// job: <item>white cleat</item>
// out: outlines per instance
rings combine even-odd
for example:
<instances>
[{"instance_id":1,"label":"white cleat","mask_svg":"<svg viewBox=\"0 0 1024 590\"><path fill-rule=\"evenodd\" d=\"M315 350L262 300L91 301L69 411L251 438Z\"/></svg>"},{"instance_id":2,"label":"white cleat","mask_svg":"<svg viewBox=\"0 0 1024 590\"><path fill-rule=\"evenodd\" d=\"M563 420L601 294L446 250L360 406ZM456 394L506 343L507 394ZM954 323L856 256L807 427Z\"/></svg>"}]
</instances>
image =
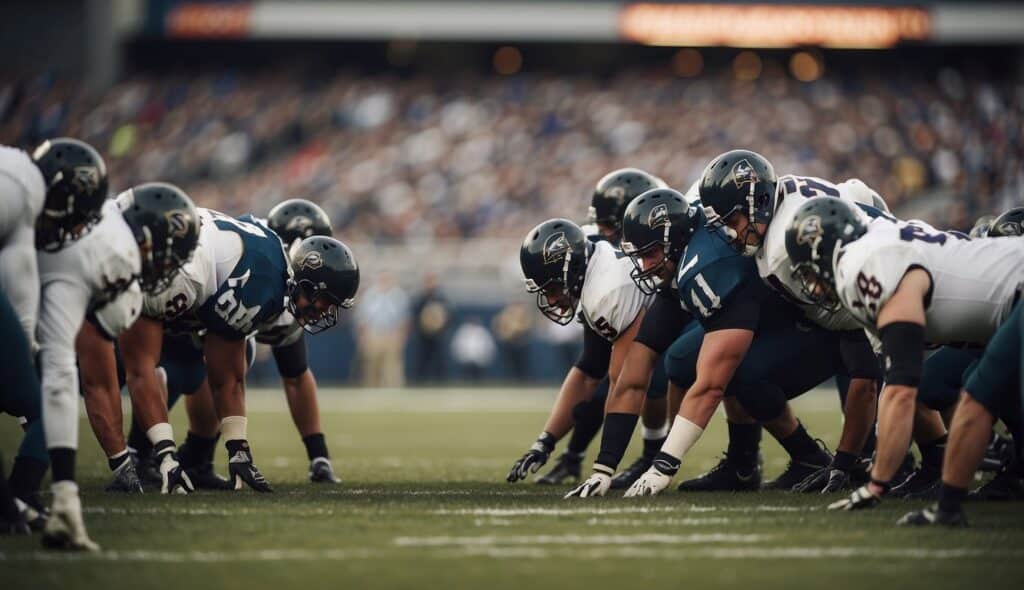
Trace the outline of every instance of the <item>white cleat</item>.
<instances>
[{"instance_id":1,"label":"white cleat","mask_svg":"<svg viewBox=\"0 0 1024 590\"><path fill-rule=\"evenodd\" d=\"M100 546L90 539L85 528L77 484L71 481L61 481L53 484L52 489L54 497L50 515L43 532L42 543L45 548L70 551L100 551Z\"/></svg>"}]
</instances>

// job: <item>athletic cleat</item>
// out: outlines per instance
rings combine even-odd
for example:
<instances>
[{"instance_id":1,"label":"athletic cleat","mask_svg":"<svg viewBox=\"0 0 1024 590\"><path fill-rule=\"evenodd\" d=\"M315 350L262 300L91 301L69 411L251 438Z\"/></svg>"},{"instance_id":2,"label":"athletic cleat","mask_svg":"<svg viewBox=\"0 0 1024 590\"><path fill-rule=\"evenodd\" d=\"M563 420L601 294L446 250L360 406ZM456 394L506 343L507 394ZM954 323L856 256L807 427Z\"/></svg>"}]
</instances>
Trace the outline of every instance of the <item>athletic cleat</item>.
<instances>
[{"instance_id":1,"label":"athletic cleat","mask_svg":"<svg viewBox=\"0 0 1024 590\"><path fill-rule=\"evenodd\" d=\"M78 493L77 485L73 482L67 481L61 481L53 485L54 498L50 517L47 522L43 532L42 545L49 549L73 551L99 551L99 546L88 537L82 516L81 502Z\"/></svg>"},{"instance_id":2,"label":"athletic cleat","mask_svg":"<svg viewBox=\"0 0 1024 590\"><path fill-rule=\"evenodd\" d=\"M562 485L576 483L581 480L581 468L583 457L574 453L565 452L557 457L554 467L546 474L536 479L536 484L547 485Z\"/></svg>"},{"instance_id":3,"label":"athletic cleat","mask_svg":"<svg viewBox=\"0 0 1024 590\"><path fill-rule=\"evenodd\" d=\"M905 456L897 471L890 480L891 489L899 486L910 478L917 469L914 456L908 452Z\"/></svg>"},{"instance_id":4,"label":"athletic cleat","mask_svg":"<svg viewBox=\"0 0 1024 590\"><path fill-rule=\"evenodd\" d=\"M979 467L980 471L998 472L1011 463L1013 459L1014 452L1012 439L995 433L992 440L986 450L986 453Z\"/></svg>"},{"instance_id":5,"label":"athletic cleat","mask_svg":"<svg viewBox=\"0 0 1024 590\"><path fill-rule=\"evenodd\" d=\"M649 469L653 463L653 459L644 456L640 456L629 466L614 476L611 480L610 489L627 489Z\"/></svg>"},{"instance_id":6,"label":"athletic cleat","mask_svg":"<svg viewBox=\"0 0 1024 590\"><path fill-rule=\"evenodd\" d=\"M1018 471L1011 466L1001 471L994 477L979 488L970 493L968 497L972 500L983 501L1003 501L1024 500L1024 481Z\"/></svg>"},{"instance_id":7,"label":"athletic cleat","mask_svg":"<svg viewBox=\"0 0 1024 590\"><path fill-rule=\"evenodd\" d=\"M7 536L23 536L32 534L32 529L26 520L23 513L19 512L13 521L0 518L0 537Z\"/></svg>"},{"instance_id":8,"label":"athletic cleat","mask_svg":"<svg viewBox=\"0 0 1024 590\"><path fill-rule=\"evenodd\" d=\"M903 516L897 521L897 525L902 526L927 526L938 525L950 527L967 527L968 523L964 511L950 512L946 512L939 509L937 503L923 509L910 512Z\"/></svg>"},{"instance_id":9,"label":"athletic cleat","mask_svg":"<svg viewBox=\"0 0 1024 590\"><path fill-rule=\"evenodd\" d=\"M184 470L196 489L217 490L229 490L233 489L231 483L225 478L215 472L212 462L207 463Z\"/></svg>"},{"instance_id":10,"label":"athletic cleat","mask_svg":"<svg viewBox=\"0 0 1024 590\"><path fill-rule=\"evenodd\" d=\"M918 468L900 484L892 488L886 495L907 500L937 500L941 481L941 473L928 468Z\"/></svg>"},{"instance_id":11,"label":"athletic cleat","mask_svg":"<svg viewBox=\"0 0 1024 590\"><path fill-rule=\"evenodd\" d=\"M748 473L742 473L726 454L719 462L707 472L695 478L682 482L676 489L681 492L700 492L723 491L739 492L756 491L760 489L762 481L762 458L759 452L756 466Z\"/></svg>"},{"instance_id":12,"label":"athletic cleat","mask_svg":"<svg viewBox=\"0 0 1024 590\"><path fill-rule=\"evenodd\" d=\"M312 483L330 483L337 484L342 482L341 478L336 475L330 462L326 457L317 457L311 461L309 472L309 478Z\"/></svg>"},{"instance_id":13,"label":"athletic cleat","mask_svg":"<svg viewBox=\"0 0 1024 590\"><path fill-rule=\"evenodd\" d=\"M143 493L142 483L135 468L134 462L130 459L122 462L120 466L113 472L113 480L106 486L105 491L112 493Z\"/></svg>"},{"instance_id":14,"label":"athletic cleat","mask_svg":"<svg viewBox=\"0 0 1024 590\"><path fill-rule=\"evenodd\" d=\"M42 503L38 493L28 497L28 501L15 497L15 503L21 516L25 520L32 532L38 532L43 530L49 517L49 510Z\"/></svg>"},{"instance_id":15,"label":"athletic cleat","mask_svg":"<svg viewBox=\"0 0 1024 590\"><path fill-rule=\"evenodd\" d=\"M786 468L776 479L765 483L764 488L768 489L789 491L818 471L832 464L832 455L823 447L817 458L811 461L799 461L795 459L791 459Z\"/></svg>"}]
</instances>

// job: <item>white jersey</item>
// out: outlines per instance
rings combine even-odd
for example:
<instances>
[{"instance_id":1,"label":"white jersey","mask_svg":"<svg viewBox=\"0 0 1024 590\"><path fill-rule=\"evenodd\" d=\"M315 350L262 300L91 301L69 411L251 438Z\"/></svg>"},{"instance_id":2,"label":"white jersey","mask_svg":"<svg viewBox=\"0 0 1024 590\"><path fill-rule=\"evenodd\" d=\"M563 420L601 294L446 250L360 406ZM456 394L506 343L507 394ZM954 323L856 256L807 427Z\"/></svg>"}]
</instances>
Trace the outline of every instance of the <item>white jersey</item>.
<instances>
[{"instance_id":1,"label":"white jersey","mask_svg":"<svg viewBox=\"0 0 1024 590\"><path fill-rule=\"evenodd\" d=\"M825 329L837 331L861 329L861 325L850 313L844 310L832 313L813 303L803 294L800 282L792 274L792 265L785 246L785 233L800 206L810 198L839 198L872 206L874 192L858 179L852 179L836 184L818 178L787 175L778 179L778 190L775 196L774 213L763 240L763 245L755 256L759 273L763 280L793 303L801 307L806 318Z\"/></svg>"},{"instance_id":2,"label":"white jersey","mask_svg":"<svg viewBox=\"0 0 1024 590\"><path fill-rule=\"evenodd\" d=\"M141 308L141 293L134 281L141 270L141 257L132 231L124 219L115 201L107 201L102 207L100 220L88 233L56 252L39 252L38 259L41 287L41 302L37 334L39 343L44 405L44 425L49 446L76 448L77 444L77 401L79 389L75 350L75 340L88 311L94 309L99 327L111 337L130 326L138 316Z\"/></svg>"},{"instance_id":3,"label":"white jersey","mask_svg":"<svg viewBox=\"0 0 1024 590\"><path fill-rule=\"evenodd\" d=\"M1004 238L967 239L963 234L938 231L926 224L897 222L883 216L870 221L866 235L845 247L836 265L836 280L839 297L843 304L865 327L869 333L877 337L876 317L897 288L904 275L914 268L921 268L930 274L932 286L926 306L926 341L930 344L965 344L984 345L1007 316L1024 281L1024 240Z\"/></svg>"},{"instance_id":4,"label":"white jersey","mask_svg":"<svg viewBox=\"0 0 1024 590\"><path fill-rule=\"evenodd\" d=\"M44 205L46 190L45 182L39 169L25 151L0 145L0 287L17 314L27 338L34 348L39 299L39 285L35 245L35 223Z\"/></svg>"},{"instance_id":5,"label":"white jersey","mask_svg":"<svg viewBox=\"0 0 1024 590\"><path fill-rule=\"evenodd\" d=\"M242 242L234 232L219 230L209 209L198 208L200 225L199 240L192 256L175 277L168 288L155 295L147 295L144 300L143 314L148 317L166 322L175 321L179 327L188 331L201 329L201 324L195 316L201 306L215 293L222 282L226 281L242 254Z\"/></svg>"},{"instance_id":6,"label":"white jersey","mask_svg":"<svg viewBox=\"0 0 1024 590\"><path fill-rule=\"evenodd\" d=\"M622 332L630 326L641 311L650 303L651 297L643 294L629 276L634 267L630 259L607 242L597 242L590 257L582 290L581 305L583 316L588 325L598 334L610 341L614 342Z\"/></svg>"}]
</instances>

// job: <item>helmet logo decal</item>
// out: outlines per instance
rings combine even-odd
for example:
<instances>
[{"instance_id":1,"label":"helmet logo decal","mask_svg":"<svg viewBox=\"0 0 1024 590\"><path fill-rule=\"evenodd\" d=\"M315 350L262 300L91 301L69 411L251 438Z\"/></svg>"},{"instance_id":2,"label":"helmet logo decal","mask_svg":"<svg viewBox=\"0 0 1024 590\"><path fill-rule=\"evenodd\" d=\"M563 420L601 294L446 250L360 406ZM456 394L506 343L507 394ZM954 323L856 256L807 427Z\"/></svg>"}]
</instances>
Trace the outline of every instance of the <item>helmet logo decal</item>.
<instances>
[{"instance_id":1,"label":"helmet logo decal","mask_svg":"<svg viewBox=\"0 0 1024 590\"><path fill-rule=\"evenodd\" d=\"M99 189L100 178L99 170L94 166L78 166L73 169L74 175L70 182L77 192L84 193L92 193Z\"/></svg>"},{"instance_id":2,"label":"helmet logo decal","mask_svg":"<svg viewBox=\"0 0 1024 590\"><path fill-rule=\"evenodd\" d=\"M306 254L306 255L300 262L298 267L302 270L315 270L321 268L323 265L323 260L322 256L319 252L313 251Z\"/></svg>"},{"instance_id":3,"label":"helmet logo decal","mask_svg":"<svg viewBox=\"0 0 1024 590\"><path fill-rule=\"evenodd\" d=\"M309 217L303 216L296 216L289 220L285 229L289 231L292 231L304 237L310 237L313 232L313 222Z\"/></svg>"},{"instance_id":4,"label":"helmet logo decal","mask_svg":"<svg viewBox=\"0 0 1024 590\"><path fill-rule=\"evenodd\" d=\"M190 217L187 212L179 210L175 210L166 213L169 229L169 234L175 238L183 238L188 235L190 226L192 225Z\"/></svg>"},{"instance_id":5,"label":"helmet logo decal","mask_svg":"<svg viewBox=\"0 0 1024 590\"><path fill-rule=\"evenodd\" d=\"M796 240L798 244L808 245L813 247L817 241L821 239L822 233L821 217L816 215L811 215L800 222L797 228Z\"/></svg>"},{"instance_id":6,"label":"helmet logo decal","mask_svg":"<svg viewBox=\"0 0 1024 590\"><path fill-rule=\"evenodd\" d=\"M663 203L653 207L649 213L647 223L649 227L653 229L667 224L669 220L668 205Z\"/></svg>"},{"instance_id":7,"label":"helmet logo decal","mask_svg":"<svg viewBox=\"0 0 1024 590\"><path fill-rule=\"evenodd\" d=\"M544 264L549 264L557 262L563 259L568 251L570 250L570 246L564 232L559 232L550 236L546 241L543 247L543 256Z\"/></svg>"},{"instance_id":8,"label":"helmet logo decal","mask_svg":"<svg viewBox=\"0 0 1024 590\"><path fill-rule=\"evenodd\" d=\"M731 174L736 187L742 189L744 185L749 183L753 185L757 183L759 179L751 164L745 158L736 163L732 169Z\"/></svg>"},{"instance_id":9,"label":"helmet logo decal","mask_svg":"<svg viewBox=\"0 0 1024 590\"><path fill-rule=\"evenodd\" d=\"M1021 225L1011 221L1007 221L999 224L996 231L1004 236L1017 236L1021 235Z\"/></svg>"}]
</instances>

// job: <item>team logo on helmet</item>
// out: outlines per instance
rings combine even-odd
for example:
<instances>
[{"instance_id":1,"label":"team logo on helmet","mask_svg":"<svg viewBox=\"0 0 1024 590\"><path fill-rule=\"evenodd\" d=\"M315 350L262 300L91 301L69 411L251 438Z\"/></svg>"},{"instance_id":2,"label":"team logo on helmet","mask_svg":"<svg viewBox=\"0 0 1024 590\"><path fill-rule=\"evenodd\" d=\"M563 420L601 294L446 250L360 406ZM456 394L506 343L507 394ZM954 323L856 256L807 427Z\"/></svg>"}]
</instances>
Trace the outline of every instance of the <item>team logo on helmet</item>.
<instances>
[{"instance_id":1,"label":"team logo on helmet","mask_svg":"<svg viewBox=\"0 0 1024 590\"><path fill-rule=\"evenodd\" d=\"M321 254L315 250L306 254L299 264L299 268L303 270L315 270L321 268L323 265L323 259Z\"/></svg>"},{"instance_id":2,"label":"team logo on helmet","mask_svg":"<svg viewBox=\"0 0 1024 590\"><path fill-rule=\"evenodd\" d=\"M173 210L165 214L168 224L170 235L175 238L183 238L188 235L191 224L191 219L187 212L179 210Z\"/></svg>"},{"instance_id":3,"label":"team logo on helmet","mask_svg":"<svg viewBox=\"0 0 1024 590\"><path fill-rule=\"evenodd\" d=\"M289 220L285 228L287 231L294 232L303 237L310 237L313 233L313 222L309 217L303 216L296 216Z\"/></svg>"},{"instance_id":4,"label":"team logo on helmet","mask_svg":"<svg viewBox=\"0 0 1024 590\"><path fill-rule=\"evenodd\" d=\"M731 172L734 182L738 188L742 188L745 184L749 183L752 185L757 183L759 179L751 164L745 158L736 163L733 167Z\"/></svg>"},{"instance_id":5,"label":"team logo on helmet","mask_svg":"<svg viewBox=\"0 0 1024 590\"><path fill-rule=\"evenodd\" d=\"M811 215L800 222L797 228L796 238L797 244L807 245L814 248L822 236L822 228L820 216L815 215Z\"/></svg>"},{"instance_id":6,"label":"team logo on helmet","mask_svg":"<svg viewBox=\"0 0 1024 590\"><path fill-rule=\"evenodd\" d=\"M995 233L1000 234L1003 236L1018 236L1022 235L1022 229L1021 224L1011 221L1005 221L1007 222L1000 223Z\"/></svg>"},{"instance_id":7,"label":"team logo on helmet","mask_svg":"<svg viewBox=\"0 0 1024 590\"><path fill-rule=\"evenodd\" d=\"M570 249L570 246L564 232L559 232L550 236L545 242L542 253L543 253L544 264L549 264L562 260Z\"/></svg>"},{"instance_id":8,"label":"team logo on helmet","mask_svg":"<svg viewBox=\"0 0 1024 590\"><path fill-rule=\"evenodd\" d=\"M94 166L76 166L73 171L73 176L71 180L71 184L79 193L91 193L99 189L100 179L99 170Z\"/></svg>"},{"instance_id":9,"label":"team logo on helmet","mask_svg":"<svg viewBox=\"0 0 1024 590\"><path fill-rule=\"evenodd\" d=\"M657 207L652 208L648 216L648 225L651 229L666 225L669 221L668 205L663 203L656 206Z\"/></svg>"}]
</instances>

